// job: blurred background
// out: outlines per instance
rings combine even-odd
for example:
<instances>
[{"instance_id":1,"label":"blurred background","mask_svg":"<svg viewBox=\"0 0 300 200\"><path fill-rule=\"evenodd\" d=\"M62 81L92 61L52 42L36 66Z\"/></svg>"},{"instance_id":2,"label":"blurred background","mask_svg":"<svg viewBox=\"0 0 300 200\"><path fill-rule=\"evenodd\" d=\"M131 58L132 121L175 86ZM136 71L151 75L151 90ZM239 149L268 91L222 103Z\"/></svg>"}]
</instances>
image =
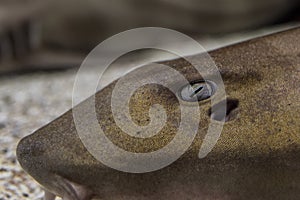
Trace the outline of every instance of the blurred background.
<instances>
[{"instance_id":1,"label":"blurred background","mask_svg":"<svg viewBox=\"0 0 300 200\"><path fill-rule=\"evenodd\" d=\"M122 31L138 27L153 26L175 29L201 41L208 38L212 39L227 36L233 33L237 33L256 30L278 24L297 22L299 18L299 0L266 0L262 1L254 0L155 0L148 1L144 0L114 0L110 1L102 0L65 0L61 1L53 0L0 0L0 72L9 72L48 68L73 67L82 61L82 58L103 40Z\"/></svg>"},{"instance_id":2,"label":"blurred background","mask_svg":"<svg viewBox=\"0 0 300 200\"><path fill-rule=\"evenodd\" d=\"M77 69L87 54L102 41L119 32L134 28L150 26L170 28L184 33L200 42L205 49L210 50L274 32L283 30L298 26L300 18L300 0L150 0L50 0L0 0L0 200L13 199L37 199L42 196L42 192L38 186L20 167L17 163L15 153L16 145L19 139L25 136L54 119L64 112L71 108L72 96L72 89ZM114 63L111 72L106 74L103 86L122 75L133 67L144 64L150 61L168 59L173 56L165 52L155 51L141 52L137 51L124 56ZM198 53L184 44L179 45L189 54ZM85 74L87 84L95 74L92 72ZM113 52L118 46L110 47L109 51ZM161 42L158 37L155 42Z\"/></svg>"}]
</instances>

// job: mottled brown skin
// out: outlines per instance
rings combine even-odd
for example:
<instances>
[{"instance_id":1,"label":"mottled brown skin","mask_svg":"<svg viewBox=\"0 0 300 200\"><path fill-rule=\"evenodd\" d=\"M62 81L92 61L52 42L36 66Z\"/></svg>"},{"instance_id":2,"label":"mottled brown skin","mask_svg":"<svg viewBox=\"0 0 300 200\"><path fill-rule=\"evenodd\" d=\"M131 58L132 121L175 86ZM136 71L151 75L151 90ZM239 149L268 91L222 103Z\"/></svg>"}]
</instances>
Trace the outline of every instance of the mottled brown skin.
<instances>
[{"instance_id":1,"label":"mottled brown skin","mask_svg":"<svg viewBox=\"0 0 300 200\"><path fill-rule=\"evenodd\" d=\"M210 108L210 101L200 102L200 126L198 134L189 150L178 160L166 168L153 172L141 174L134 174L122 172L106 167L90 155L81 142L75 129L71 110L49 124L32 134L22 139L18 145L17 154L21 166L48 191L46 199L56 198L50 192L67 200L76 199L80 200L93 198L104 199L235 199L300 199L300 107L299 99L300 63L300 28L289 31L253 40L214 51L210 54L220 69L228 97L239 100L239 114L225 124L221 136L213 150L203 159L198 159L198 153L209 123L208 112ZM158 103L165 106L169 118L167 124L158 135L144 141L126 136L114 123L110 108L110 95L115 83L113 83L96 94L96 108L100 125L105 130L105 134L116 144L125 149L137 152L146 152L156 150L168 143L176 132L180 115L179 105L174 95L169 91L156 85L149 85L139 89L132 97L130 105L130 110L133 120L140 125L147 125L149 120L148 115L149 106ZM191 81L201 78L186 61L180 59L163 63L181 72ZM86 101L79 105L83 112ZM192 58L197 60L197 55Z\"/></svg>"}]
</instances>

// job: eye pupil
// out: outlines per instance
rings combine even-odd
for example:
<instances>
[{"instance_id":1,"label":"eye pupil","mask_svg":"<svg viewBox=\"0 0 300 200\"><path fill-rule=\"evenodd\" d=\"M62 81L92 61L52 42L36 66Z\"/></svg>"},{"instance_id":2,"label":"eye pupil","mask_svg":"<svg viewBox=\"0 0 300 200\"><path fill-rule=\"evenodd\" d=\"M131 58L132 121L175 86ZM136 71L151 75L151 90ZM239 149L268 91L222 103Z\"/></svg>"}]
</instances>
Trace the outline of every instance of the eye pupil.
<instances>
[{"instance_id":1,"label":"eye pupil","mask_svg":"<svg viewBox=\"0 0 300 200\"><path fill-rule=\"evenodd\" d=\"M192 97L196 95L198 94L196 93L198 93L202 90L203 90L204 87L201 85L200 86L198 85L197 84L195 88L194 85L192 87L194 91L190 92L193 93L189 96Z\"/></svg>"},{"instance_id":2,"label":"eye pupil","mask_svg":"<svg viewBox=\"0 0 300 200\"><path fill-rule=\"evenodd\" d=\"M210 81L206 81L202 80L200 81L192 82L192 83L185 86L181 89L180 94L181 98L185 101L193 102L197 101L201 101L210 98L215 92L216 88L216 84Z\"/></svg>"}]
</instances>

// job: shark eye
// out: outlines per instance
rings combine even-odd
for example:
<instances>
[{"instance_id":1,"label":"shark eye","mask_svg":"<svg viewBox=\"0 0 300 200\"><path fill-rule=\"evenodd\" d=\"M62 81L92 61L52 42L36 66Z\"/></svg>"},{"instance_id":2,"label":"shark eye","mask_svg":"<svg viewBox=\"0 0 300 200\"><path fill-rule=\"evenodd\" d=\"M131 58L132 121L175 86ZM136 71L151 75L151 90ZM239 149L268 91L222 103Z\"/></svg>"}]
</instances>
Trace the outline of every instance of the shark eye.
<instances>
[{"instance_id":1,"label":"shark eye","mask_svg":"<svg viewBox=\"0 0 300 200\"><path fill-rule=\"evenodd\" d=\"M201 101L205 100L209 98L215 93L216 89L216 84L210 81L209 81L199 80L201 81L196 81L184 86L179 93L182 100L190 102Z\"/></svg>"}]
</instances>

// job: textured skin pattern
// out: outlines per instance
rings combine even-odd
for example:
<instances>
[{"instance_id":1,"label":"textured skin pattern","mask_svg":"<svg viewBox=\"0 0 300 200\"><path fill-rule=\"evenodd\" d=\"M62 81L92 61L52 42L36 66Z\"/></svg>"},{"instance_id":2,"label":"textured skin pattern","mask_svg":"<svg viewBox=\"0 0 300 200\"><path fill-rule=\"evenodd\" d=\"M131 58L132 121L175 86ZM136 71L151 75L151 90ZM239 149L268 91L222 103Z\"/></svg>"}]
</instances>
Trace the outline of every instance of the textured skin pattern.
<instances>
[{"instance_id":1,"label":"textured skin pattern","mask_svg":"<svg viewBox=\"0 0 300 200\"><path fill-rule=\"evenodd\" d=\"M200 104L200 127L194 142L189 150L176 162L161 170L144 174L132 174L116 171L105 166L96 160L87 152L76 133L71 110L33 134L26 137L20 141L17 151L19 162L26 171L42 185L50 191L60 196L64 196L69 185L76 184L103 199L299 199L300 180L299 157L300 137L299 90L300 68L300 28L253 40L217 50L210 53L219 68L229 97L239 100L239 113L235 119L225 123L221 137L212 152L205 159L199 159L197 155L208 126L209 120L208 111L211 107L209 100ZM168 143L176 132L180 115L179 105L175 97L170 91L155 85L149 85L139 89L132 97L130 105L130 110L133 120L140 125L147 125L149 105L157 103L165 106L168 117L167 124L158 135L144 141L128 137L114 123L110 107L110 95L115 84L114 82L96 94L96 108L100 125L104 129L107 136L117 145L130 151L143 152L156 150ZM201 78L186 61L180 59L163 62L179 71L191 81ZM84 113L87 103L83 102L79 107ZM199 59L197 55L192 59Z\"/></svg>"}]
</instances>

